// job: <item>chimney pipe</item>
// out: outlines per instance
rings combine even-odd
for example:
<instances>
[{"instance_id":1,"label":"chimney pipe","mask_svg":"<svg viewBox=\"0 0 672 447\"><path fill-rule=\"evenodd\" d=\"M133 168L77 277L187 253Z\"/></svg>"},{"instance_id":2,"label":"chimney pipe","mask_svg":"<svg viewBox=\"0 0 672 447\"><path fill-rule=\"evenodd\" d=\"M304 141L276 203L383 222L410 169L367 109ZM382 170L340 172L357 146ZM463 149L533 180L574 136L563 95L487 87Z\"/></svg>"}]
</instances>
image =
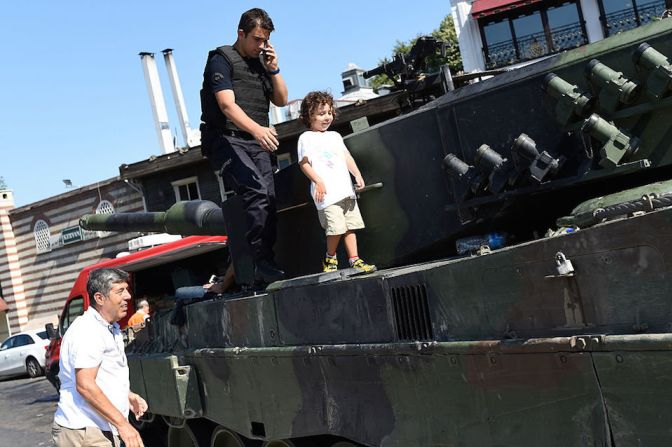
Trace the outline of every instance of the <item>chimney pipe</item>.
<instances>
[{"instance_id":1,"label":"chimney pipe","mask_svg":"<svg viewBox=\"0 0 672 447\"><path fill-rule=\"evenodd\" d=\"M142 64L155 122L158 137L162 152L164 154L175 152L175 148L168 121L168 117L157 68L154 53L144 52L139 53Z\"/></svg>"},{"instance_id":2,"label":"chimney pipe","mask_svg":"<svg viewBox=\"0 0 672 447\"><path fill-rule=\"evenodd\" d=\"M173 49L166 49L162 51L169 76L171 84L173 96L176 104L177 112L185 142L189 148L200 145L200 131L190 128L189 120L178 74L172 53Z\"/></svg>"}]
</instances>

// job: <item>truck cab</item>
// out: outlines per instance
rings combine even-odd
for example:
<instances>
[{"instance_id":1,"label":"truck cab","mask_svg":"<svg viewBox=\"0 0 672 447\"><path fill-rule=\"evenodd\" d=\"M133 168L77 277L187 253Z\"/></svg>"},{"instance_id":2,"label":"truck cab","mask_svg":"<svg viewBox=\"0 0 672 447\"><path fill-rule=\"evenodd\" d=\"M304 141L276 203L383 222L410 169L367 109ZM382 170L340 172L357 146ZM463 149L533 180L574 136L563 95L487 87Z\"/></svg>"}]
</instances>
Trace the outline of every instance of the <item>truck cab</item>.
<instances>
[{"instance_id":1,"label":"truck cab","mask_svg":"<svg viewBox=\"0 0 672 447\"><path fill-rule=\"evenodd\" d=\"M152 312L169 312L172 308L175 300L174 291L179 287L201 285L206 283L211 274L224 271L228 262L228 253L227 238L223 236L190 236L178 240L87 266L80 272L67 298L59 317L59 324L57 328L50 323L45 326L51 341L46 351L45 372L47 378L58 391L60 385L58 377L61 339L75 319L81 315L88 309L90 302L86 287L91 271L100 268L119 268L130 273L130 285L132 297L129 303L129 311L125 318L119 322L122 329L126 327L128 319L136 311L135 302L143 297L149 301Z\"/></svg>"}]
</instances>

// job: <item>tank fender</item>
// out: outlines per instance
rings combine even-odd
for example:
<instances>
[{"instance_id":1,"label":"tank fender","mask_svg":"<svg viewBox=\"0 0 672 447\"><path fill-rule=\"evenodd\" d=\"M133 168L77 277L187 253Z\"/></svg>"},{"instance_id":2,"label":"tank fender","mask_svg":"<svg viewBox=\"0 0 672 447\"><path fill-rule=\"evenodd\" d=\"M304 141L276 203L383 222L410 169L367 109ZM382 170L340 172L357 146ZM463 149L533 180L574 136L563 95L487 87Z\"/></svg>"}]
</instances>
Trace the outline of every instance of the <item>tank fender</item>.
<instances>
[{"instance_id":1,"label":"tank fender","mask_svg":"<svg viewBox=\"0 0 672 447\"><path fill-rule=\"evenodd\" d=\"M177 356L161 354L159 355L128 356L131 389L145 399L152 413L179 418L189 419L201 417L203 413L203 408L198 380L195 367L188 365L180 365Z\"/></svg>"}]
</instances>

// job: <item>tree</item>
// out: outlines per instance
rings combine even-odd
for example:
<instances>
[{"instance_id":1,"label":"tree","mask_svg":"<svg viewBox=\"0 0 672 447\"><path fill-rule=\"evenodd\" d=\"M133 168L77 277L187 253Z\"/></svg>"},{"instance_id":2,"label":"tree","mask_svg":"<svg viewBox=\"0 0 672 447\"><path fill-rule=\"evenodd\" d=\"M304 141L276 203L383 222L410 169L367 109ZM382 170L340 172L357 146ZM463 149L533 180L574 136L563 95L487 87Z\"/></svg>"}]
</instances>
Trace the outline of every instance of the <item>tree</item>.
<instances>
[{"instance_id":1,"label":"tree","mask_svg":"<svg viewBox=\"0 0 672 447\"><path fill-rule=\"evenodd\" d=\"M4 179L4 177L0 176L0 190L5 189L7 189L7 185Z\"/></svg>"},{"instance_id":2,"label":"tree","mask_svg":"<svg viewBox=\"0 0 672 447\"><path fill-rule=\"evenodd\" d=\"M445 57L438 55L428 58L427 71L432 72L438 71L440 66L447 63L453 74L461 72L463 68L452 15L448 14L441 22L438 28L432 31L431 35L447 44L446 53ZM408 53L417 40L421 36L419 35L407 42L397 40L392 50L393 55L401 53ZM391 85L392 81L385 75L381 75L373 77L370 83L375 90L384 85ZM385 58L379 61L379 65L391 62L391 59Z\"/></svg>"}]
</instances>

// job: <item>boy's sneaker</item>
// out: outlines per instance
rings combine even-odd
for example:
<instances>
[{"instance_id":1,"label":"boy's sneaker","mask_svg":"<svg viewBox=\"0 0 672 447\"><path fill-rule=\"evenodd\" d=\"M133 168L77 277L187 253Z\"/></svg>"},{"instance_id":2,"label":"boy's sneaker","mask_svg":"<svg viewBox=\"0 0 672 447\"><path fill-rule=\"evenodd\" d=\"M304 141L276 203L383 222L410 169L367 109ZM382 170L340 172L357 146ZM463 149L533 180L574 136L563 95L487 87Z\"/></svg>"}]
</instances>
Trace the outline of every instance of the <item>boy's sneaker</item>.
<instances>
[{"instance_id":1,"label":"boy's sneaker","mask_svg":"<svg viewBox=\"0 0 672 447\"><path fill-rule=\"evenodd\" d=\"M336 257L325 256L323 263L323 272L333 272L338 270L338 261Z\"/></svg>"},{"instance_id":2,"label":"boy's sneaker","mask_svg":"<svg viewBox=\"0 0 672 447\"><path fill-rule=\"evenodd\" d=\"M359 271L367 273L372 272L377 270L376 266L374 265L370 265L365 262L360 258L359 258L353 262L351 266L353 268Z\"/></svg>"}]
</instances>

